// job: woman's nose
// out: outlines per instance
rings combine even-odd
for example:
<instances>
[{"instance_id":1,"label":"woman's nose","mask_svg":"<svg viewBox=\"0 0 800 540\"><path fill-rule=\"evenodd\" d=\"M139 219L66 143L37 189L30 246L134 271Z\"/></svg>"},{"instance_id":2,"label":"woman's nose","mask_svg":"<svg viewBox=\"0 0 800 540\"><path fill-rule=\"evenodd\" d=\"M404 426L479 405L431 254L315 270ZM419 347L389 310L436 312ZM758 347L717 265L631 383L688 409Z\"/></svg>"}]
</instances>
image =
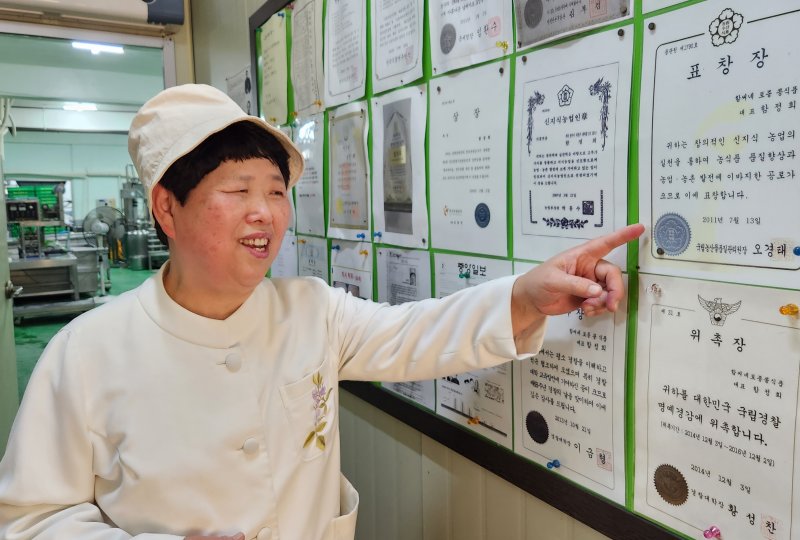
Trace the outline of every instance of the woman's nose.
<instances>
[{"instance_id":1,"label":"woman's nose","mask_svg":"<svg viewBox=\"0 0 800 540\"><path fill-rule=\"evenodd\" d=\"M273 203L267 195L254 195L251 199L247 217L248 222L259 222L270 223L273 221L274 213Z\"/></svg>"}]
</instances>

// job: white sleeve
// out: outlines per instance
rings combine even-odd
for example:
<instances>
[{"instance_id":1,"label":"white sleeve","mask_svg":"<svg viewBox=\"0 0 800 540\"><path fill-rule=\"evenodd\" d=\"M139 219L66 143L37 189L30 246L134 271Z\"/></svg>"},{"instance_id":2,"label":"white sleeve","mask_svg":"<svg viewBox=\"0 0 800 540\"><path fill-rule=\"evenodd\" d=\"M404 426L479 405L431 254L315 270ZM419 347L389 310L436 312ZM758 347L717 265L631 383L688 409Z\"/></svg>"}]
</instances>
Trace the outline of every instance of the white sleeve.
<instances>
[{"instance_id":1,"label":"white sleeve","mask_svg":"<svg viewBox=\"0 0 800 540\"><path fill-rule=\"evenodd\" d=\"M80 359L69 353L69 330L63 330L52 339L39 361L30 379L10 436L6 452L0 464L0 538L18 540L120 540L134 538L141 540L179 540L184 537L161 534L141 534L134 537L122 530L105 523L94 499L93 451L86 413Z\"/></svg>"},{"instance_id":2,"label":"white sleeve","mask_svg":"<svg viewBox=\"0 0 800 540\"><path fill-rule=\"evenodd\" d=\"M512 334L511 313L511 291L516 277L509 276L460 291L443 299L431 299L394 306L361 300L334 288L329 307L330 332L332 345L339 355L340 380L398 381L425 380L497 365L516 359L528 358L537 353L541 346L545 328L544 321L520 349L528 352L519 353Z\"/></svg>"}]
</instances>

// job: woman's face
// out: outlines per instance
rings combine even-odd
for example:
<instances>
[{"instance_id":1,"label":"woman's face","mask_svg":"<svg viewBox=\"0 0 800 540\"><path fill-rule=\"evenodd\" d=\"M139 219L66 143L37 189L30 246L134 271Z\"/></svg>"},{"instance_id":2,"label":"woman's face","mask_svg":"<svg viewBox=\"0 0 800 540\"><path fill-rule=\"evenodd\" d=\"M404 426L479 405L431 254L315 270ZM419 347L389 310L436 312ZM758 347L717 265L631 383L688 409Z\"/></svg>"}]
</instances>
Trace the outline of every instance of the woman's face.
<instances>
[{"instance_id":1,"label":"woman's face","mask_svg":"<svg viewBox=\"0 0 800 540\"><path fill-rule=\"evenodd\" d=\"M242 162L226 161L206 176L189 194L183 206L177 205L173 211L175 232L171 248L173 264L179 264L181 274L192 281L183 284L198 288L198 293L212 292L216 293L249 294L263 278L277 255L291 216L291 208L284 179L276 165L264 158L253 158Z\"/></svg>"}]
</instances>

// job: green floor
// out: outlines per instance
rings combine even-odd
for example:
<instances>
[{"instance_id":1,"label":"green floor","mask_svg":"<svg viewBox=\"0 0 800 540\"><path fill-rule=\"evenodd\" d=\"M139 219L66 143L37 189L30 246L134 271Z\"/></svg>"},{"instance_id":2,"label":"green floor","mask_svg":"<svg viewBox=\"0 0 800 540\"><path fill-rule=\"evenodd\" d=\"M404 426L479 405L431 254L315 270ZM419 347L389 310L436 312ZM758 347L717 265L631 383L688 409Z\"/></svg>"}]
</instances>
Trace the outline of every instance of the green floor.
<instances>
[{"instance_id":1,"label":"green floor","mask_svg":"<svg viewBox=\"0 0 800 540\"><path fill-rule=\"evenodd\" d=\"M42 352L49 341L60 329L74 317L52 317L23 320L21 324L15 327L15 343L17 364L19 395L22 396L31 373ZM110 293L116 295L136 287L155 272L144 270L131 270L123 268L111 268L111 288Z\"/></svg>"}]
</instances>

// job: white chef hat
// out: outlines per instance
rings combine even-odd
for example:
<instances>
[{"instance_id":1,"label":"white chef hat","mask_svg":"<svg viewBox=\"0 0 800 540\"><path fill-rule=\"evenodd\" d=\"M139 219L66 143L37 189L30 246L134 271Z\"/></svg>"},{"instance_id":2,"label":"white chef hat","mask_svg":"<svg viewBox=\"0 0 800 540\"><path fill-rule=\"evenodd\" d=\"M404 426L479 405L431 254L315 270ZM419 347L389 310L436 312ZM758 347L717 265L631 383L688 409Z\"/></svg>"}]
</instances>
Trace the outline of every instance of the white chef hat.
<instances>
[{"instance_id":1,"label":"white chef hat","mask_svg":"<svg viewBox=\"0 0 800 540\"><path fill-rule=\"evenodd\" d=\"M241 107L221 91L208 85L186 84L165 89L145 103L134 117L129 130L128 144L129 152L150 201L153 186L159 182L169 167L198 146L210 136L237 122L249 121L262 128L279 142L287 152L289 173L288 185L289 189L300 179L304 166L303 157L289 138L278 129L258 117L246 114Z\"/></svg>"}]
</instances>

